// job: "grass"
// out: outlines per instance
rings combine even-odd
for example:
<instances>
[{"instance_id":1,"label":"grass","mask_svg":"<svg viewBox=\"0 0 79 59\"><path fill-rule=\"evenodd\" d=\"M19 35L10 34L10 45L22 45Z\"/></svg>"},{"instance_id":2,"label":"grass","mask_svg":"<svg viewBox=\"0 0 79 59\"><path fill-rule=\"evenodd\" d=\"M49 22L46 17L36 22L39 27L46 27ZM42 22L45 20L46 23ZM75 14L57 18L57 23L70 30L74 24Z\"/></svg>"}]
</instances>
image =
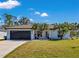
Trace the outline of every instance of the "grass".
<instances>
[{"instance_id":1,"label":"grass","mask_svg":"<svg viewBox=\"0 0 79 59\"><path fill-rule=\"evenodd\" d=\"M55 41L41 40L35 40L33 41L32 41L28 43L26 43L21 46L17 48L13 51L7 55L6 54L5 58L79 58L79 40L63 40Z\"/></svg>"}]
</instances>

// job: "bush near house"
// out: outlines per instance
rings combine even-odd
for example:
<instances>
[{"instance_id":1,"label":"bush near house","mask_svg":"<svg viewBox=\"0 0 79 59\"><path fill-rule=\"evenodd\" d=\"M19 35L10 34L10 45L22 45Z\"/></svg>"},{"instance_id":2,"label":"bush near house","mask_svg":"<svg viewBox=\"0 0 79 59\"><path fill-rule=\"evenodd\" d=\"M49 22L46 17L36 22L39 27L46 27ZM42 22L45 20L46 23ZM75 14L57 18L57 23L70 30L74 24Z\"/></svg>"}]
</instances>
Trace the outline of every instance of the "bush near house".
<instances>
[{"instance_id":1,"label":"bush near house","mask_svg":"<svg viewBox=\"0 0 79 59\"><path fill-rule=\"evenodd\" d=\"M73 29L70 33L70 36L72 40L78 37L78 32L77 31L73 31Z\"/></svg>"}]
</instances>

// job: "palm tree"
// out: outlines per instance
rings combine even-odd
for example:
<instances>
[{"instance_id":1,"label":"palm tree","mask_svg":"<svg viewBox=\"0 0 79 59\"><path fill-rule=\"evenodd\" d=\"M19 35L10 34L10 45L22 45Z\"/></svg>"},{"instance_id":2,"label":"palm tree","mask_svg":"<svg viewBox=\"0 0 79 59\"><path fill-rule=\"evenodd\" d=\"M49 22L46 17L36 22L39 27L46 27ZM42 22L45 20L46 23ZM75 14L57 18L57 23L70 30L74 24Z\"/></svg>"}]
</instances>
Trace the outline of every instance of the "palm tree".
<instances>
[{"instance_id":1,"label":"palm tree","mask_svg":"<svg viewBox=\"0 0 79 59\"><path fill-rule=\"evenodd\" d=\"M62 30L60 28L58 31L58 37L59 39L63 39L63 34L64 34Z\"/></svg>"},{"instance_id":2,"label":"palm tree","mask_svg":"<svg viewBox=\"0 0 79 59\"><path fill-rule=\"evenodd\" d=\"M14 25L13 24L12 18L13 16L9 14L4 14L5 21L5 25L10 26Z\"/></svg>"},{"instance_id":3,"label":"palm tree","mask_svg":"<svg viewBox=\"0 0 79 59\"><path fill-rule=\"evenodd\" d=\"M61 39L63 39L63 36L69 31L69 27L67 22L66 22L62 24L57 25L59 26L58 35L58 37Z\"/></svg>"},{"instance_id":4,"label":"palm tree","mask_svg":"<svg viewBox=\"0 0 79 59\"><path fill-rule=\"evenodd\" d=\"M32 29L35 30L39 29L38 28L38 23L33 23Z\"/></svg>"},{"instance_id":5,"label":"palm tree","mask_svg":"<svg viewBox=\"0 0 79 59\"><path fill-rule=\"evenodd\" d=\"M37 38L37 32L39 25L38 27L38 23L33 23L32 29L34 30L34 36L36 40Z\"/></svg>"},{"instance_id":6,"label":"palm tree","mask_svg":"<svg viewBox=\"0 0 79 59\"><path fill-rule=\"evenodd\" d=\"M47 33L46 34L46 37L49 37L48 33L47 29L48 31L48 24L44 23L37 25L39 26L40 36L42 37L43 32Z\"/></svg>"},{"instance_id":7,"label":"palm tree","mask_svg":"<svg viewBox=\"0 0 79 59\"><path fill-rule=\"evenodd\" d=\"M42 36L42 32L45 30L48 30L48 24L44 23L43 24L37 23L33 23L32 29L34 30L35 35L40 36Z\"/></svg>"},{"instance_id":8,"label":"palm tree","mask_svg":"<svg viewBox=\"0 0 79 59\"><path fill-rule=\"evenodd\" d=\"M43 30L48 30L48 24L45 23L41 24L43 25Z\"/></svg>"}]
</instances>

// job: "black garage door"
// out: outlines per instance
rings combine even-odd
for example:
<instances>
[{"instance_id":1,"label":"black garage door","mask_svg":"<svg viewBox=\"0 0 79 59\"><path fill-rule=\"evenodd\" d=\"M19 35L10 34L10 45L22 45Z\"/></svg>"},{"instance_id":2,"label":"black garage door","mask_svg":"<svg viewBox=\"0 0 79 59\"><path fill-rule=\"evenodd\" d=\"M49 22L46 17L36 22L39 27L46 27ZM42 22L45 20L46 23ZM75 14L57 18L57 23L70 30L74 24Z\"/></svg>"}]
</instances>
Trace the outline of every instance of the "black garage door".
<instances>
[{"instance_id":1,"label":"black garage door","mask_svg":"<svg viewBox=\"0 0 79 59\"><path fill-rule=\"evenodd\" d=\"M31 38L31 32L29 31L10 31L10 39L12 39L17 40L15 39L24 40L30 40Z\"/></svg>"}]
</instances>

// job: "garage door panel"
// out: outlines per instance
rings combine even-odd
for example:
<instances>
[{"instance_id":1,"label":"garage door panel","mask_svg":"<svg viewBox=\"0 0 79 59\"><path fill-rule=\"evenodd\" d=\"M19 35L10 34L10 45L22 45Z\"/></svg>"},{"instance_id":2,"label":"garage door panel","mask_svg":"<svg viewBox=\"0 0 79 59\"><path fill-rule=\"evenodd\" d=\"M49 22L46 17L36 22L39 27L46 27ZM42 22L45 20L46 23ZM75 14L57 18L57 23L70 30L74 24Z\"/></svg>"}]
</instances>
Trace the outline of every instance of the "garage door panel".
<instances>
[{"instance_id":1,"label":"garage door panel","mask_svg":"<svg viewBox=\"0 0 79 59\"><path fill-rule=\"evenodd\" d=\"M10 34L10 38L13 39L21 39L30 40L31 38L31 32L29 31L11 31Z\"/></svg>"}]
</instances>

